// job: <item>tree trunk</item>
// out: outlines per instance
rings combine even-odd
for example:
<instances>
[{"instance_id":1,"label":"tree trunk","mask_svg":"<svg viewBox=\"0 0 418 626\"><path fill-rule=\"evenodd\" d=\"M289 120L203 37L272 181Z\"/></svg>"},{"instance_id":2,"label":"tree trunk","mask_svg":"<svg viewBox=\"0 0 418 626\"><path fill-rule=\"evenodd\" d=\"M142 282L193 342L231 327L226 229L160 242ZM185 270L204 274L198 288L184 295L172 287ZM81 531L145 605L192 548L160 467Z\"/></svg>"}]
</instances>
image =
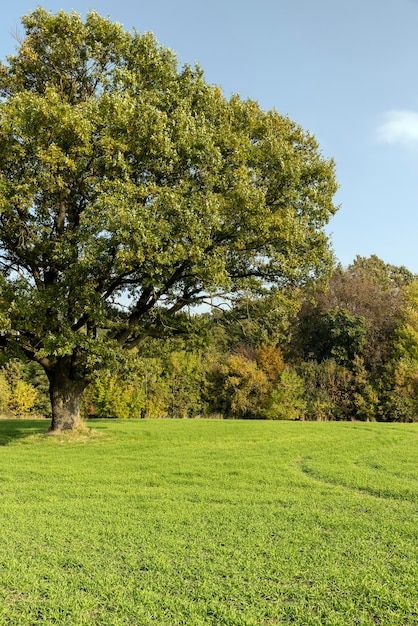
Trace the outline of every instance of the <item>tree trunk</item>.
<instances>
[{"instance_id":1,"label":"tree trunk","mask_svg":"<svg viewBox=\"0 0 418 626\"><path fill-rule=\"evenodd\" d=\"M52 421L49 431L52 433L59 433L65 431L83 429L83 421L80 415L80 406L83 393L88 383L84 380L71 378L71 370L66 363L60 363L47 373L49 381L49 390L52 412Z\"/></svg>"}]
</instances>

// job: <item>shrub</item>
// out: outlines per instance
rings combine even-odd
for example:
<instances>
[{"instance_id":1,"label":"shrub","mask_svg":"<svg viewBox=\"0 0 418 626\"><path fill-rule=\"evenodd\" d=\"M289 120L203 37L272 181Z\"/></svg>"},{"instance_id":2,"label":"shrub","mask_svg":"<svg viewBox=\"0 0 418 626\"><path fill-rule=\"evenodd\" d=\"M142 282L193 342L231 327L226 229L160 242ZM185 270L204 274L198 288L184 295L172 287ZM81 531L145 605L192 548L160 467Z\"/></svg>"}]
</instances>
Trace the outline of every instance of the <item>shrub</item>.
<instances>
[{"instance_id":1,"label":"shrub","mask_svg":"<svg viewBox=\"0 0 418 626\"><path fill-rule=\"evenodd\" d=\"M212 373L212 384L211 393L213 398L214 412L218 411L227 416L242 418L249 418L262 417L263 411L270 388L267 376L257 365L255 361L251 360L240 354L229 355L220 363L216 365Z\"/></svg>"},{"instance_id":2,"label":"shrub","mask_svg":"<svg viewBox=\"0 0 418 626\"><path fill-rule=\"evenodd\" d=\"M278 380L285 367L283 355L280 349L274 346L263 344L257 351L256 356L256 360L259 367L266 375L270 383L275 384Z\"/></svg>"},{"instance_id":3,"label":"shrub","mask_svg":"<svg viewBox=\"0 0 418 626\"><path fill-rule=\"evenodd\" d=\"M0 413L4 414L8 413L10 409L9 405L11 393L9 385L7 380L3 372L0 372Z\"/></svg>"},{"instance_id":4,"label":"shrub","mask_svg":"<svg viewBox=\"0 0 418 626\"><path fill-rule=\"evenodd\" d=\"M126 382L108 373L106 373L96 379L93 389L93 394L91 399L94 406L95 415L99 417L136 418L141 417L141 410L144 406L144 398L141 387L138 387L131 382Z\"/></svg>"},{"instance_id":5,"label":"shrub","mask_svg":"<svg viewBox=\"0 0 418 626\"><path fill-rule=\"evenodd\" d=\"M32 412L36 408L39 398L38 392L34 385L26 380L26 372L24 364L14 359L9 361L1 368L0 375L0 411L4 413L11 413L12 416L21 417Z\"/></svg>"},{"instance_id":6,"label":"shrub","mask_svg":"<svg viewBox=\"0 0 418 626\"><path fill-rule=\"evenodd\" d=\"M335 360L328 359L319 363L315 361L310 361L302 362L298 369L300 375L303 380L306 393L305 397L307 405L306 412L306 418L310 420L315 420L348 419L350 408L350 394L352 383L352 373L346 368L337 364Z\"/></svg>"},{"instance_id":7,"label":"shrub","mask_svg":"<svg viewBox=\"0 0 418 626\"><path fill-rule=\"evenodd\" d=\"M293 368L287 367L281 373L277 386L273 389L264 412L264 416L268 419L287 419L291 420L304 419L306 410L305 391L303 380L296 372Z\"/></svg>"},{"instance_id":8,"label":"shrub","mask_svg":"<svg viewBox=\"0 0 418 626\"><path fill-rule=\"evenodd\" d=\"M200 353L181 350L170 353L166 364L165 383L168 391L167 398L167 409L170 417L176 417L185 418L194 417L206 412L206 403L204 399L206 384L206 374L204 360Z\"/></svg>"},{"instance_id":9,"label":"shrub","mask_svg":"<svg viewBox=\"0 0 418 626\"><path fill-rule=\"evenodd\" d=\"M37 400L37 390L30 384L20 379L15 382L11 391L9 402L9 407L12 413L19 417L21 417L31 412L35 405Z\"/></svg>"},{"instance_id":10,"label":"shrub","mask_svg":"<svg viewBox=\"0 0 418 626\"><path fill-rule=\"evenodd\" d=\"M385 396L381 418L384 421L393 422L391 421L402 422L413 422L418 421L417 402L416 400L398 391L392 391Z\"/></svg>"},{"instance_id":11,"label":"shrub","mask_svg":"<svg viewBox=\"0 0 418 626\"><path fill-rule=\"evenodd\" d=\"M361 358L356 357L353 362L353 416L357 419L363 421L375 421L379 415L379 396L371 380L370 375L367 371Z\"/></svg>"}]
</instances>

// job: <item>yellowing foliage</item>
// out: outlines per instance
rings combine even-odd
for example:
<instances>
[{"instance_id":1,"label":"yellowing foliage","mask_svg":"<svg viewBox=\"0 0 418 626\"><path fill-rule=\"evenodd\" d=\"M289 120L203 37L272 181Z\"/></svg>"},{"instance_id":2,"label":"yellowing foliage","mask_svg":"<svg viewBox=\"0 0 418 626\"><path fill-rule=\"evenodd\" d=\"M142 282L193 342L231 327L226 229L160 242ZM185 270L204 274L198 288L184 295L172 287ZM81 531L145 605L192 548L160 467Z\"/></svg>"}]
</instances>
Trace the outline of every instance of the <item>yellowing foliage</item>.
<instances>
[{"instance_id":1,"label":"yellowing foliage","mask_svg":"<svg viewBox=\"0 0 418 626\"><path fill-rule=\"evenodd\" d=\"M9 408L16 416L21 417L30 412L35 405L37 398L37 391L31 384L18 379L11 390L9 402Z\"/></svg>"},{"instance_id":2,"label":"yellowing foliage","mask_svg":"<svg viewBox=\"0 0 418 626\"><path fill-rule=\"evenodd\" d=\"M9 385L4 374L5 373L0 373L0 411L3 415L9 411L9 406L10 398L11 394Z\"/></svg>"},{"instance_id":3,"label":"yellowing foliage","mask_svg":"<svg viewBox=\"0 0 418 626\"><path fill-rule=\"evenodd\" d=\"M283 355L280 349L271 345L262 345L257 352L257 356L256 358L258 365L262 371L264 371L270 383L276 383L285 367Z\"/></svg>"}]
</instances>

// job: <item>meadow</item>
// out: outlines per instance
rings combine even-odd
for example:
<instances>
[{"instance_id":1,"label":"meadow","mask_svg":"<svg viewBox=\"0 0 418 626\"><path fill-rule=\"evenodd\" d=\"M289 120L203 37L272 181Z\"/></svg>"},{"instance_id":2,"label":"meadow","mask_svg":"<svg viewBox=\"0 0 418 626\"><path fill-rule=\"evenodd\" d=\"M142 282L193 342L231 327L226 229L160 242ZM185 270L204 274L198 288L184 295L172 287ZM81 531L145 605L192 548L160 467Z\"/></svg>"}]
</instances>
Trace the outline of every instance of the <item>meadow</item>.
<instances>
[{"instance_id":1,"label":"meadow","mask_svg":"<svg viewBox=\"0 0 418 626\"><path fill-rule=\"evenodd\" d=\"M0 420L0 625L30 626L37 624L125 626L262 626L283 625L330 626L396 626L417 624L417 426L412 424L346 423L307 423L224 420L99 421L92 423L92 436L45 436L47 421Z\"/></svg>"}]
</instances>

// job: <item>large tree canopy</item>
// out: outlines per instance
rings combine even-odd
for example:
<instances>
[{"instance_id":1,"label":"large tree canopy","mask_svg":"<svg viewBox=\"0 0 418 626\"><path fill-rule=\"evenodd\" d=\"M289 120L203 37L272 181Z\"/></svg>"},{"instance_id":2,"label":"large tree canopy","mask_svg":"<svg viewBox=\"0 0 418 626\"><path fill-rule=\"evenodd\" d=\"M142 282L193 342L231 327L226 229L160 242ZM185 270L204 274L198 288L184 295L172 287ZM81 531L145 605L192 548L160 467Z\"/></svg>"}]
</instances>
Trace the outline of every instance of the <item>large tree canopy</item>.
<instances>
[{"instance_id":1,"label":"large tree canopy","mask_svg":"<svg viewBox=\"0 0 418 626\"><path fill-rule=\"evenodd\" d=\"M225 98L218 87L206 84L200 68L179 68L172 52L158 45L152 35L129 32L92 12L84 21L76 13L51 14L40 8L23 19L25 34L15 55L0 66L0 190L1 334L3 347L42 363L50 382L54 430L77 426L79 400L92 372L118 348L131 348L147 335L159 336L181 328L184 307L195 306L215 296L259 292L273 285L301 284L324 273L331 256L323 228L335 210L333 198L336 188L333 162L322 158L314 137L275 111L263 112L256 102Z\"/></svg>"}]
</instances>

